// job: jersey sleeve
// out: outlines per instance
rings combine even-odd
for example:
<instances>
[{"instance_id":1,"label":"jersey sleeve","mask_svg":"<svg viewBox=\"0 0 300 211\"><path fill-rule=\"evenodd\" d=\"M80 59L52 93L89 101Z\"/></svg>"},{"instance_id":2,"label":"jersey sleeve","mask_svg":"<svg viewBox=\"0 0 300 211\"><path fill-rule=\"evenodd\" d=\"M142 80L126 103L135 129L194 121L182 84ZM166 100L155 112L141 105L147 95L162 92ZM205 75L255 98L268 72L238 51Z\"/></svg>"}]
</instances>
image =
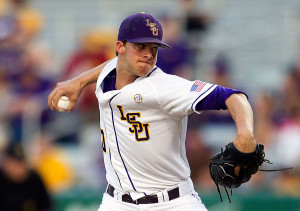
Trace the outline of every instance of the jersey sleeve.
<instances>
[{"instance_id":1,"label":"jersey sleeve","mask_svg":"<svg viewBox=\"0 0 300 211\"><path fill-rule=\"evenodd\" d=\"M160 105L163 110L170 115L176 118L182 118L187 115L193 112L200 113L196 111L195 107L196 107L197 103L201 101L215 89L217 85L212 84L200 81L199 80L195 81L191 81L172 75L166 75L163 80L157 81L156 85L157 94Z\"/></svg>"},{"instance_id":2,"label":"jersey sleeve","mask_svg":"<svg viewBox=\"0 0 300 211\"><path fill-rule=\"evenodd\" d=\"M208 96L201 101L197 103L196 107L196 111L211 110L226 110L227 108L225 102L232 94L236 94L241 93L245 95L248 99L248 97L244 92L237 90L221 86L217 86Z\"/></svg>"}]
</instances>

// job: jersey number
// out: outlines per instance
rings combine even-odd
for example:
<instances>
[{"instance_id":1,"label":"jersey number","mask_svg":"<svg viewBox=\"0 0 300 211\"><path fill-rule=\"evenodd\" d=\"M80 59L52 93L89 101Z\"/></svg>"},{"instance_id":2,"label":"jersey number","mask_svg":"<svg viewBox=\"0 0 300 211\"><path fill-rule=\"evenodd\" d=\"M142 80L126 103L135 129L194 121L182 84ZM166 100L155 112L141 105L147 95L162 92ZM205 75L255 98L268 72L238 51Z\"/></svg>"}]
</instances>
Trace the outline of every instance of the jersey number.
<instances>
[{"instance_id":1,"label":"jersey number","mask_svg":"<svg viewBox=\"0 0 300 211\"><path fill-rule=\"evenodd\" d=\"M121 116L122 117L120 117L122 121L127 121L130 125L131 123L132 127L129 127L129 132L135 134L135 137L136 141L147 141L150 139L149 130L149 124L147 123L141 123L141 122L136 120L136 118L141 116L142 115L138 112L133 112L124 114L123 108L121 105L117 105L118 110L119 109ZM141 137L142 136L144 137Z\"/></svg>"},{"instance_id":2,"label":"jersey number","mask_svg":"<svg viewBox=\"0 0 300 211\"><path fill-rule=\"evenodd\" d=\"M102 144L102 148L104 153L106 153L107 149L106 150L106 145L104 133L103 129L101 129L102 141L103 139Z\"/></svg>"}]
</instances>

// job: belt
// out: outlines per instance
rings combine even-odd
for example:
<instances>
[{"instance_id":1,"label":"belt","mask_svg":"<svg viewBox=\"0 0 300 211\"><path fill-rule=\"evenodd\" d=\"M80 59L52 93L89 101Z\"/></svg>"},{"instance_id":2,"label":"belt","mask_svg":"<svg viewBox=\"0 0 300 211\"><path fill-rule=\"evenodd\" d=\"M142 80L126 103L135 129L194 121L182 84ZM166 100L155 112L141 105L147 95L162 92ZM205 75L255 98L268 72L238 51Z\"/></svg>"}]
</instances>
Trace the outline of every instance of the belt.
<instances>
[{"instance_id":1,"label":"belt","mask_svg":"<svg viewBox=\"0 0 300 211\"><path fill-rule=\"evenodd\" d=\"M136 200L133 200L129 194L126 194L122 195L122 201L125 202L135 204L147 204L158 203L158 199L157 195L148 195L143 197ZM177 187L173 189L168 191L169 201L170 201L179 197L180 196L179 192L179 188ZM106 192L111 196L114 197L114 192L115 188L109 184Z\"/></svg>"}]
</instances>

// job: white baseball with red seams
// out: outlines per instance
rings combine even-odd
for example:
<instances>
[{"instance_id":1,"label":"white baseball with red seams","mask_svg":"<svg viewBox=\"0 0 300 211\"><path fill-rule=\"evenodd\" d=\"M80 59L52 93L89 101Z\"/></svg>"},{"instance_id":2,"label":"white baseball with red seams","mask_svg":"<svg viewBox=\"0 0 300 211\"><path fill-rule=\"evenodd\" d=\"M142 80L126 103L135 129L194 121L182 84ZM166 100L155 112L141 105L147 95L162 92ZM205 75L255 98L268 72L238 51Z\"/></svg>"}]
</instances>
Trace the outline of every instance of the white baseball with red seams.
<instances>
[{"instance_id":1,"label":"white baseball with red seams","mask_svg":"<svg viewBox=\"0 0 300 211\"><path fill-rule=\"evenodd\" d=\"M59 100L57 105L58 107L58 111L60 112L64 112L68 110L70 105L70 101L68 97L66 96L62 96Z\"/></svg>"}]
</instances>

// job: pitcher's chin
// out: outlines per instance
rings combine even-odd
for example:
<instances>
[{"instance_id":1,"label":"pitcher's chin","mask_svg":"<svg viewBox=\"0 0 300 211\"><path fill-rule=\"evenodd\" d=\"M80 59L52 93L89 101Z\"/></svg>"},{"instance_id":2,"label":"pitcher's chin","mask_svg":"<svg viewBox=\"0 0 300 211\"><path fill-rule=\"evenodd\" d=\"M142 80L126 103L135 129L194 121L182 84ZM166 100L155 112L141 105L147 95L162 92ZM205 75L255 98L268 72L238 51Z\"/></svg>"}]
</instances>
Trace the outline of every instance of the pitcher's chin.
<instances>
[{"instance_id":1,"label":"pitcher's chin","mask_svg":"<svg viewBox=\"0 0 300 211\"><path fill-rule=\"evenodd\" d=\"M140 76L145 77L143 76L147 76L152 70L154 68L150 65L146 65L148 66L141 66L139 69L137 74Z\"/></svg>"}]
</instances>

